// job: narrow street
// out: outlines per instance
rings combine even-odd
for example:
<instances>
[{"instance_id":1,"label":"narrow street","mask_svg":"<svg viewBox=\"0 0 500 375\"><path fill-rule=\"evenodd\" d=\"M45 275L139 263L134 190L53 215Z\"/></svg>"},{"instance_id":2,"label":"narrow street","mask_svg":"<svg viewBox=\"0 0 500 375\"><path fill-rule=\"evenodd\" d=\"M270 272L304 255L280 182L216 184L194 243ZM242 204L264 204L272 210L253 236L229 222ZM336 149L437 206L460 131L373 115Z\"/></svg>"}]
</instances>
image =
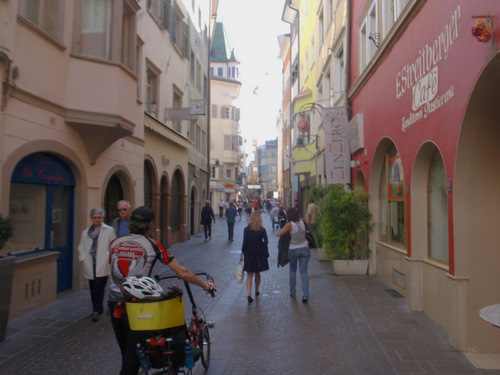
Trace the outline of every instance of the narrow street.
<instances>
[{"instance_id":1,"label":"narrow street","mask_svg":"<svg viewBox=\"0 0 500 375\"><path fill-rule=\"evenodd\" d=\"M372 276L337 277L333 275L330 263L318 261L314 253L309 264L310 287L310 305L300 303L300 291L297 300L291 300L288 294L288 267L277 269L277 238L273 233L268 215L264 213L263 217L270 241L270 270L262 274L261 295L251 304L247 303L245 286L235 283L233 273L239 257L243 230L246 225L245 217L235 225L235 242L228 242L225 218L218 219L213 228L213 239L204 244L202 233L195 235L188 242L176 245L171 249L179 262L192 270L203 270L213 274L218 290L214 300L197 288L193 289L196 300L209 319L216 322L215 328L211 330L212 340L211 366L206 373L198 362L195 375L318 374L440 374L500 374L500 371L476 370L462 353L454 351L447 343L445 331L422 313L409 311L403 298L394 293L379 278ZM0 374L46 375L51 374L66 375L118 374L120 357L108 316L104 316L96 323L91 323L89 290L60 294L57 301L41 309L9 322L6 340L0 343Z\"/></svg>"}]
</instances>

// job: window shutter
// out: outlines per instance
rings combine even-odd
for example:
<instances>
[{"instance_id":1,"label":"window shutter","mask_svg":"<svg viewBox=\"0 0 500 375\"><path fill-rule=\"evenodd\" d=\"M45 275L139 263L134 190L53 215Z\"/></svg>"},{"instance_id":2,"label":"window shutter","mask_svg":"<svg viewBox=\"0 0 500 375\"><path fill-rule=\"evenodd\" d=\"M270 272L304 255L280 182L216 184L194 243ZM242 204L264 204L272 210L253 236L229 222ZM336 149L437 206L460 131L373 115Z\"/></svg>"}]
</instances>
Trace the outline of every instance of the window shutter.
<instances>
[{"instance_id":1,"label":"window shutter","mask_svg":"<svg viewBox=\"0 0 500 375\"><path fill-rule=\"evenodd\" d=\"M183 44L182 42L183 50L183 57L188 60L189 60L190 46L190 28L188 23L184 22L182 26L183 26Z\"/></svg>"},{"instance_id":2,"label":"window shutter","mask_svg":"<svg viewBox=\"0 0 500 375\"><path fill-rule=\"evenodd\" d=\"M171 0L162 0L161 19L161 24L163 28L169 31L170 31L171 13Z\"/></svg>"}]
</instances>

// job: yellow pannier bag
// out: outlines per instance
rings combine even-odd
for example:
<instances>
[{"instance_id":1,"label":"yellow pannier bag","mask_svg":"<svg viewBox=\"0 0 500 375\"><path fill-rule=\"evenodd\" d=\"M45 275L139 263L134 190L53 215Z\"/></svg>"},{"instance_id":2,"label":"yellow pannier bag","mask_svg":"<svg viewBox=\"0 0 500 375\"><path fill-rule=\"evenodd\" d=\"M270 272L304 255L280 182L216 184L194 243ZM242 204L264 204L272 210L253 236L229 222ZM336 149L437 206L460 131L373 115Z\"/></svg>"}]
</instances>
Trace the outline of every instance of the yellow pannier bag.
<instances>
[{"instance_id":1,"label":"yellow pannier bag","mask_svg":"<svg viewBox=\"0 0 500 375\"><path fill-rule=\"evenodd\" d=\"M159 330L185 325L184 305L182 296L178 296L172 299L157 301L126 302L126 310L131 330L136 331Z\"/></svg>"}]
</instances>

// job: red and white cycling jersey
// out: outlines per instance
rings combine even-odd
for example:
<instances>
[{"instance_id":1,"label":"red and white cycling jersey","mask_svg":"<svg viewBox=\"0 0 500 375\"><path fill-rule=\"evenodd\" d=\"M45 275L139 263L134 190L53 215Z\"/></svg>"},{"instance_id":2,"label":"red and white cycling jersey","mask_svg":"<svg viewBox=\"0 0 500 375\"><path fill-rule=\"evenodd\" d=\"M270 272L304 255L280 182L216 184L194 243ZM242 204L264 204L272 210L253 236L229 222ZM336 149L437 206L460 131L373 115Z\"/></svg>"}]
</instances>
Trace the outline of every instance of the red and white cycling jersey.
<instances>
[{"instance_id":1,"label":"red and white cycling jersey","mask_svg":"<svg viewBox=\"0 0 500 375\"><path fill-rule=\"evenodd\" d=\"M150 276L152 268L157 259L158 259L167 266L175 257L158 242L146 236L137 234L132 234L116 238L110 245L110 253L111 267L110 282L109 286L110 290L109 297L110 301L117 301L121 299L121 285L128 276Z\"/></svg>"}]
</instances>

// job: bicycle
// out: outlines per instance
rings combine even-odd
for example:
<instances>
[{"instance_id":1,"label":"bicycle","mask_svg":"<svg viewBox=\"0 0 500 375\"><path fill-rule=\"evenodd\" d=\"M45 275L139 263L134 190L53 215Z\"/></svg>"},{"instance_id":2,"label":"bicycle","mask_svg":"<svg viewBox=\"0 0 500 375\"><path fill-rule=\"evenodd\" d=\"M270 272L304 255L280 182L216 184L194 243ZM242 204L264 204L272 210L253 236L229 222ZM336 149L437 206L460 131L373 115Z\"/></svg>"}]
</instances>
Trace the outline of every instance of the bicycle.
<instances>
[{"instance_id":1,"label":"bicycle","mask_svg":"<svg viewBox=\"0 0 500 375\"><path fill-rule=\"evenodd\" d=\"M186 323L182 298L182 291L176 287L169 287L169 298L159 301L151 301L127 302L127 313L129 317L129 323L133 331L144 331L145 341L137 343L137 352L141 366L138 375L164 375L179 374L192 375L195 363L199 358L204 368L208 369L210 362L210 338L209 329L215 326L214 321L207 321L202 310L197 306L188 283L183 281L186 290L192 307L192 315L188 325ZM156 276L156 281L179 278L177 275ZM194 272L198 276L205 276L207 281L213 281L212 276L205 272ZM208 292L213 297L215 296L214 289ZM186 339L181 344L180 339Z\"/></svg>"}]
</instances>

